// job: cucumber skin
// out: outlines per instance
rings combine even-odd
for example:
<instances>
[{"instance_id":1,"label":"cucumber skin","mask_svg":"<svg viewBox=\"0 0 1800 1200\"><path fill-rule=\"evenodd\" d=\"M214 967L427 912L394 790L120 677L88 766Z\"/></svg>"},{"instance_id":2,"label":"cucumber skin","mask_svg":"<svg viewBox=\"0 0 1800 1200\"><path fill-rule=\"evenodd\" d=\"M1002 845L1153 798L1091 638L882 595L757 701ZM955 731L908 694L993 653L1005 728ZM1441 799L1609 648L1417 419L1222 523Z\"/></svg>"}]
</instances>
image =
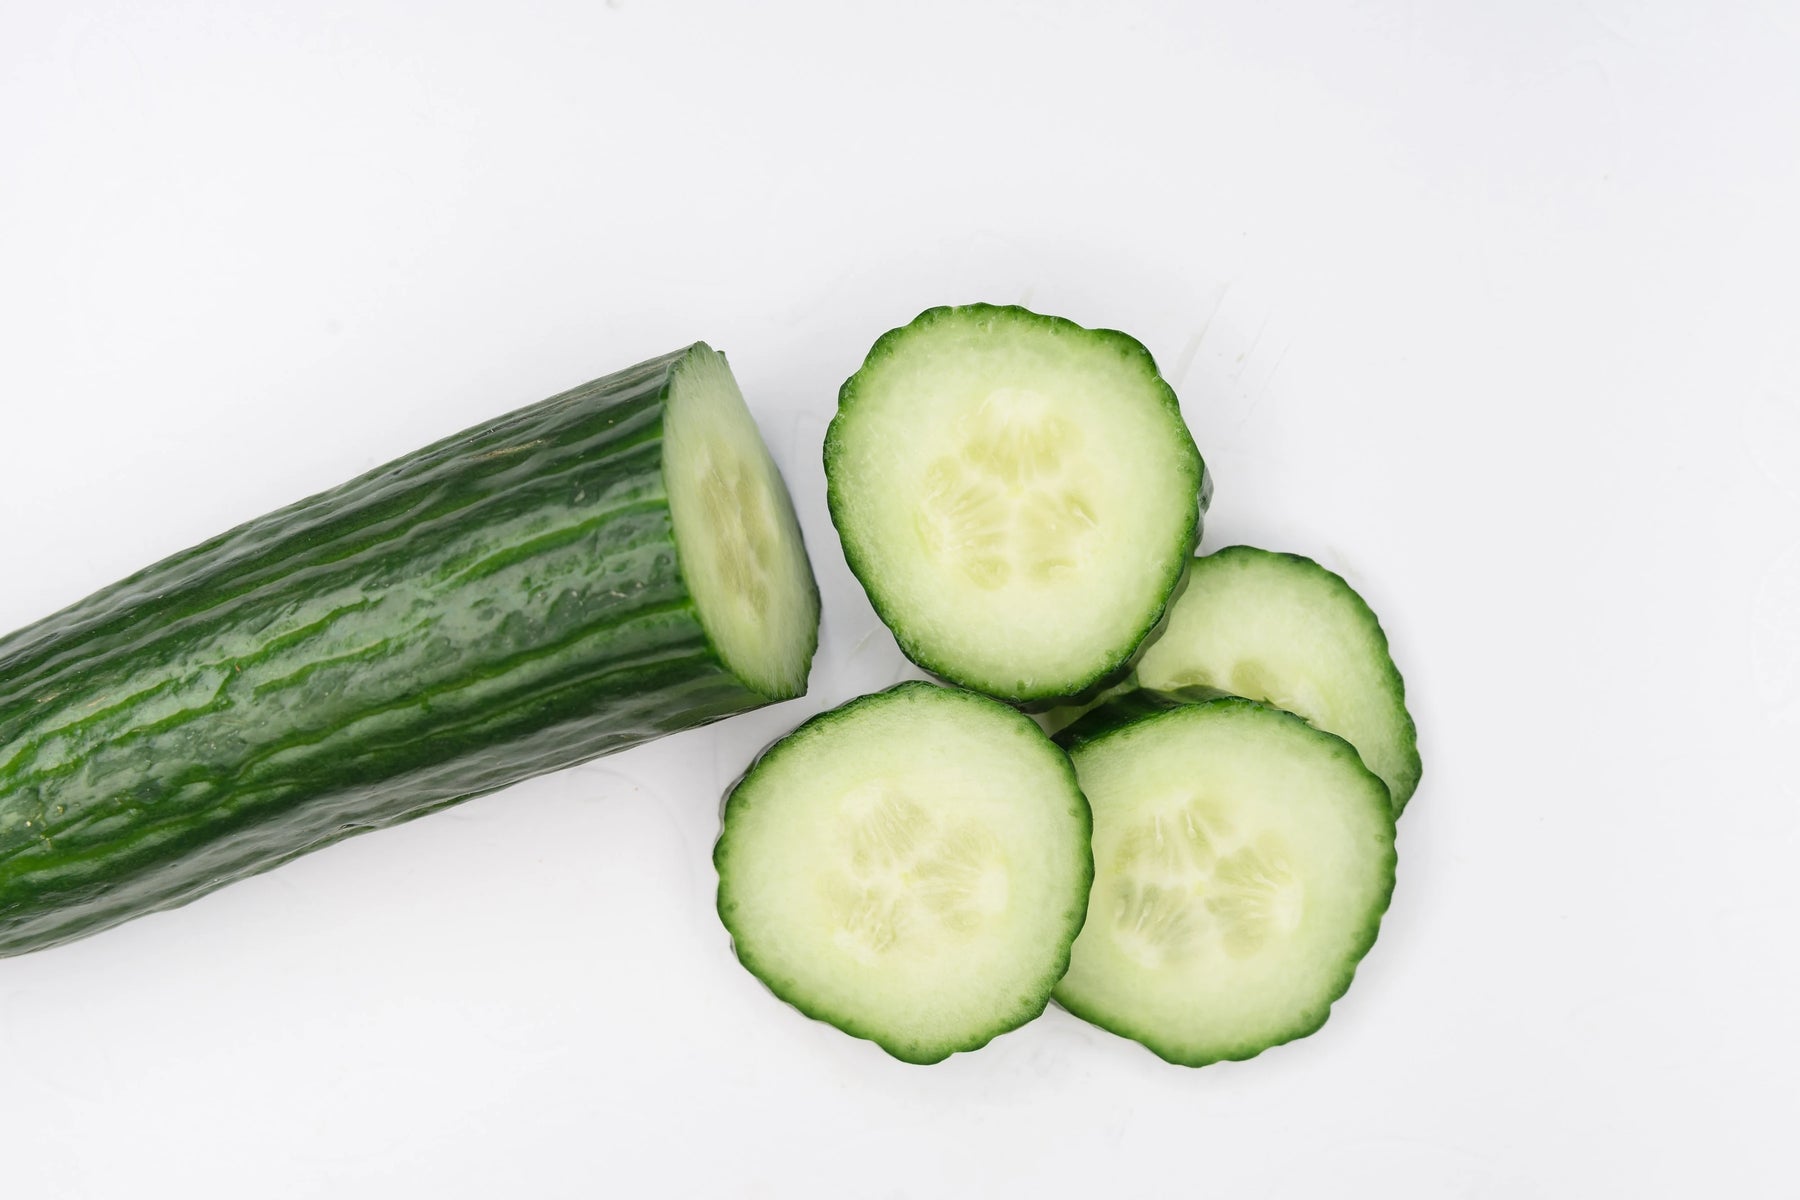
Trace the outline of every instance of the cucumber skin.
<instances>
[{"instance_id":1,"label":"cucumber skin","mask_svg":"<svg viewBox=\"0 0 1800 1200\"><path fill-rule=\"evenodd\" d=\"M906 657L923 670L953 686L970 688L1029 712L1047 712L1058 707L1082 705L1126 679L1139 656L1162 626L1185 578L1187 569L1200 540L1214 490L1214 479L1181 415L1178 397L1160 373L1149 350L1133 336L1110 328L1089 328L1062 317L1037 313L1021 306L977 303L959 306L938 306L924 311L907 324L887 331L874 343L860 367L840 388L837 411L828 427L823 452L827 484L827 503L848 565ZM833 471L846 414L854 408L858 381L863 372L886 356L897 342L924 325L972 314L1021 318L1064 334L1112 342L1131 357L1140 358L1159 387L1165 405L1174 413L1179 428L1186 434L1198 477L1194 521L1184 533L1185 548L1170 579L1166 581L1162 603L1139 631L1130 648L1100 668L1078 686L1024 693L998 693L961 677L953 667L941 662L889 619L882 598L840 515L845 505L840 472Z\"/></svg>"},{"instance_id":2,"label":"cucumber skin","mask_svg":"<svg viewBox=\"0 0 1800 1200\"><path fill-rule=\"evenodd\" d=\"M1200 686L1164 691L1137 687L1128 683L1097 700L1093 706L1051 733L1052 739L1068 753L1072 754L1084 744L1134 722L1184 705L1208 703L1218 700L1243 700L1217 689ZM1253 701L1241 701L1261 707L1272 707Z\"/></svg>"},{"instance_id":3,"label":"cucumber skin","mask_svg":"<svg viewBox=\"0 0 1800 1200\"><path fill-rule=\"evenodd\" d=\"M681 574L661 471L663 410L674 370L692 346L605 377L444 440L176 555L0 641L0 957L56 945L193 898L355 833L384 826L662 735L790 697L758 694L730 673L709 641Z\"/></svg>"},{"instance_id":4,"label":"cucumber skin","mask_svg":"<svg viewBox=\"0 0 1800 1200\"><path fill-rule=\"evenodd\" d=\"M1385 848L1385 887L1352 950L1345 970L1332 984L1322 1005L1272 1041L1246 1044L1216 1055L1194 1055L1161 1040L1153 1030L1134 1028L1070 999L1059 984L1054 1002L1087 1023L1138 1043L1171 1065L1196 1068L1224 1061L1246 1061L1273 1047L1308 1037L1326 1024L1333 1006L1348 992L1358 967L1376 942L1382 920L1390 906L1397 878L1397 858L1393 812L1386 787L1364 764L1354 746L1336 735L1317 729L1293 714L1270 705L1200 687L1165 693L1140 688L1111 697L1052 738L1075 762L1085 746L1137 724L1162 719L1179 710L1197 707L1217 708L1221 711L1260 711L1300 725L1316 737L1335 742L1334 755L1353 765L1373 783L1383 801L1381 812L1387 819Z\"/></svg>"},{"instance_id":5,"label":"cucumber skin","mask_svg":"<svg viewBox=\"0 0 1800 1200\"><path fill-rule=\"evenodd\" d=\"M959 1043L925 1052L883 1040L877 1033L812 1003L763 967L743 946L733 919L736 907L728 901L726 880L732 848L729 815L733 796L765 764L776 760L791 747L802 742L804 731L834 722L868 704L882 702L885 698L925 690L948 693L1005 710L1010 707L987 695L964 688L910 679L818 714L764 748L728 789L722 807L721 831L712 853L718 878L717 909L740 964L777 998L807 1017L874 1044L895 1059L913 1065L929 1066L944 1061L954 1054L978 1050L997 1037L1021 1027L1040 1016L1052 1000L1055 985L1067 972L1075 942L1085 922L1087 901L1095 870L1091 847L1092 812L1078 784L1073 764L1063 755L1070 789L1080 800L1078 814L1085 822L1084 876L1081 884L1082 912L1072 915L1068 936L1045 984L1041 1003L997 1021L994 1026Z\"/></svg>"}]
</instances>

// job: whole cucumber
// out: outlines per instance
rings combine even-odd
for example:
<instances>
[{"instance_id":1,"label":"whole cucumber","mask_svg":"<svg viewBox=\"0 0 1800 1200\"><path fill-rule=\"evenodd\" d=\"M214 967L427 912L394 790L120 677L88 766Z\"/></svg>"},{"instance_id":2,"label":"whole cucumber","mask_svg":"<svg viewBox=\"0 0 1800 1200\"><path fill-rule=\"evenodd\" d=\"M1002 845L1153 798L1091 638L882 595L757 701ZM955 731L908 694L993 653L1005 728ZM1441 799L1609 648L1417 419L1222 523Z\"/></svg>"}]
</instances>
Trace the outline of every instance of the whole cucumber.
<instances>
[{"instance_id":1,"label":"whole cucumber","mask_svg":"<svg viewBox=\"0 0 1800 1200\"><path fill-rule=\"evenodd\" d=\"M803 693L817 634L818 597L789 498L721 355L696 343L459 434L176 555L0 641L0 956L51 946L193 898L308 851L630 745Z\"/></svg>"}]
</instances>

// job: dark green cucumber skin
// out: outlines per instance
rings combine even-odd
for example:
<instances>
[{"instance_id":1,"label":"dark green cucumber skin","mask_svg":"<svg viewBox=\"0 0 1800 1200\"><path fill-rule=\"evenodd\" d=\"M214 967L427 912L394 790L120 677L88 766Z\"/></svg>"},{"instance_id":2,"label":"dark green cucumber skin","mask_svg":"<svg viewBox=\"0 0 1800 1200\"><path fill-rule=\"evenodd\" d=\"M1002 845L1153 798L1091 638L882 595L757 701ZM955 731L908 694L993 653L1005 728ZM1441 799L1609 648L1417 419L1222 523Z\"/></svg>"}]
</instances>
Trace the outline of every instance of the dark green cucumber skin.
<instances>
[{"instance_id":1,"label":"dark green cucumber skin","mask_svg":"<svg viewBox=\"0 0 1800 1200\"><path fill-rule=\"evenodd\" d=\"M692 346L605 377L445 440L176 555L0 641L0 956L52 946L190 899L329 843L670 733L789 697L760 694L734 677L710 643L682 575L662 475L663 412L674 370Z\"/></svg>"},{"instance_id":2,"label":"dark green cucumber skin","mask_svg":"<svg viewBox=\"0 0 1800 1200\"><path fill-rule=\"evenodd\" d=\"M847 562L879 616L893 634L902 653L918 667L950 685L976 690L1031 713L1084 705L1128 677L1139 656L1165 624L1204 530L1204 519L1214 493L1214 480L1181 416L1178 397L1160 373L1149 350L1135 338L1119 330L1085 327L1065 318L1035 312L1021 306L977 303L959 306L939 306L924 311L906 325L889 330L874 343L857 372L840 387L837 412L829 426L823 448L828 507ZM1095 670L1084 682L1070 688L1000 691L961 676L954 664L942 660L890 617L876 574L868 567L854 537L849 536L842 514L848 504L842 471L835 470L846 415L855 408L861 376L889 355L897 343L923 325L968 316L1021 319L1064 334L1094 337L1113 343L1123 354L1142 361L1159 386L1163 402L1173 413L1192 453L1196 480L1195 520L1181 535L1185 548L1164 589L1163 602L1148 618L1129 648Z\"/></svg>"},{"instance_id":3,"label":"dark green cucumber skin","mask_svg":"<svg viewBox=\"0 0 1800 1200\"><path fill-rule=\"evenodd\" d=\"M1127 687L1101 699L1095 706L1052 733L1052 739L1067 752L1072 753L1085 743L1141 719L1185 705L1237 698L1217 689L1195 686L1166 691Z\"/></svg>"}]
</instances>

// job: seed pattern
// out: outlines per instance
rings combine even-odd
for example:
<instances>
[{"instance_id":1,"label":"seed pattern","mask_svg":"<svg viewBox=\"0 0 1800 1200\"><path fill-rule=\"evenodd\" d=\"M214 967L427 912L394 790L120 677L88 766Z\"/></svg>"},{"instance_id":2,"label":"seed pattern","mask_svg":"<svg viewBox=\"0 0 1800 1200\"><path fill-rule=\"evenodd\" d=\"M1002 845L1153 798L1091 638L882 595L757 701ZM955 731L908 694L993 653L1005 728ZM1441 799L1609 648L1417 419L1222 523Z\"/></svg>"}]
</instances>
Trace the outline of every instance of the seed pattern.
<instances>
[{"instance_id":1,"label":"seed pattern","mask_svg":"<svg viewBox=\"0 0 1800 1200\"><path fill-rule=\"evenodd\" d=\"M1006 387L993 392L972 412L971 428L960 453L967 462L1010 487L1024 486L1059 475L1066 455L1080 447L1080 432L1060 417L1043 415L1044 401L1033 394Z\"/></svg>"},{"instance_id":2,"label":"seed pattern","mask_svg":"<svg viewBox=\"0 0 1800 1200\"><path fill-rule=\"evenodd\" d=\"M768 605L772 553L778 537L765 495L743 462L709 456L702 470L701 491L710 527L718 532L712 542L719 556L721 575L726 588L753 612L763 612Z\"/></svg>"},{"instance_id":3,"label":"seed pattern","mask_svg":"<svg viewBox=\"0 0 1800 1200\"><path fill-rule=\"evenodd\" d=\"M952 560L969 580L984 590L997 590L1021 576L1035 584L1052 584L1082 567L1100 523L1081 489L1082 443L1079 429L1057 416L1045 414L1045 398L1019 389L997 389L963 417L958 453L937 458L926 469L915 528L929 557Z\"/></svg>"},{"instance_id":4,"label":"seed pattern","mask_svg":"<svg viewBox=\"0 0 1800 1200\"><path fill-rule=\"evenodd\" d=\"M855 789L844 798L842 833L848 869L828 875L821 888L838 924L836 943L859 960L870 962L919 935L938 938L947 932L970 934L1007 907L1011 891L1002 848L990 831L975 821L938 822L922 807L884 783Z\"/></svg>"},{"instance_id":5,"label":"seed pattern","mask_svg":"<svg viewBox=\"0 0 1800 1200\"><path fill-rule=\"evenodd\" d=\"M991 591L1007 584L1013 570L1006 550L1013 512L1003 489L992 479L967 472L954 458L939 458L927 471L925 496L917 517L922 543L933 557L953 557L970 579L983 588Z\"/></svg>"},{"instance_id":6,"label":"seed pattern","mask_svg":"<svg viewBox=\"0 0 1800 1200\"><path fill-rule=\"evenodd\" d=\"M1180 807L1158 813L1125 836L1114 860L1112 937L1128 956L1151 968L1188 962L1216 946L1232 959L1248 958L1263 949L1272 937L1292 932L1302 917L1304 894L1278 839L1266 833L1251 841L1241 837L1215 807L1198 798Z\"/></svg>"},{"instance_id":7,"label":"seed pattern","mask_svg":"<svg viewBox=\"0 0 1800 1200\"><path fill-rule=\"evenodd\" d=\"M930 854L918 859L913 874L915 896L947 927L960 932L973 932L987 918L1005 909L1008 898L1009 884L998 842L986 828L974 822L965 822L949 827L937 841Z\"/></svg>"},{"instance_id":8,"label":"seed pattern","mask_svg":"<svg viewBox=\"0 0 1800 1200\"><path fill-rule=\"evenodd\" d=\"M1290 931L1299 924L1301 893L1295 875L1272 835L1265 835L1255 843L1244 846L1220 861L1214 878L1220 888L1206 899L1207 910L1218 920L1226 953L1234 959L1244 959L1259 951L1271 934Z\"/></svg>"}]
</instances>

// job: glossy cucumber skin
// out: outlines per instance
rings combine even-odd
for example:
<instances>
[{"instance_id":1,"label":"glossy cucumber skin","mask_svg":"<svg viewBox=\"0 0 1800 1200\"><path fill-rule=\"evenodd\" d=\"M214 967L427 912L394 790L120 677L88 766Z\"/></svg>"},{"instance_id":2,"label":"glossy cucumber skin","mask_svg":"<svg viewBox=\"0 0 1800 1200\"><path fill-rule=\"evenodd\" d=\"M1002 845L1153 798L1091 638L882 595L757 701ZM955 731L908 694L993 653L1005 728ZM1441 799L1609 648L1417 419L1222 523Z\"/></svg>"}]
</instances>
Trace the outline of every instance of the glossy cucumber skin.
<instances>
[{"instance_id":1,"label":"glossy cucumber skin","mask_svg":"<svg viewBox=\"0 0 1800 1200\"><path fill-rule=\"evenodd\" d=\"M0 641L0 956L56 945L197 896L334 841L669 733L787 698L758 694L727 670L709 641L680 570L662 474L663 407L681 350L601 379L450 438L174 556Z\"/></svg>"}]
</instances>

